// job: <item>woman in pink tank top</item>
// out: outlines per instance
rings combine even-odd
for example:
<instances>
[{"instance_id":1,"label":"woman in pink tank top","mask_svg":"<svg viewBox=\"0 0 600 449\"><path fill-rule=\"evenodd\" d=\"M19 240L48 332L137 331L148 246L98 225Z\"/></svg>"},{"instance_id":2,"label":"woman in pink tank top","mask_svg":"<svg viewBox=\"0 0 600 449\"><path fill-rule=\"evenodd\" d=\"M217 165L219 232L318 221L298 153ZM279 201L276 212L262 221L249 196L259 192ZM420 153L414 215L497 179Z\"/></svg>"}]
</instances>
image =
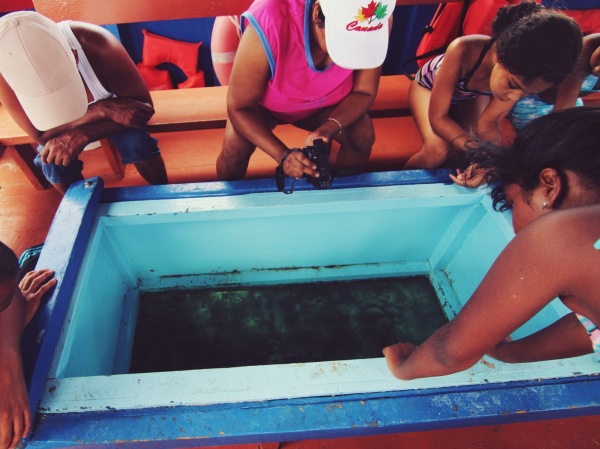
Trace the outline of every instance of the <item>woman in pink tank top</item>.
<instances>
[{"instance_id":1,"label":"woman in pink tank top","mask_svg":"<svg viewBox=\"0 0 600 449\"><path fill-rule=\"evenodd\" d=\"M245 30L234 61L228 93L228 119L222 150L217 161L217 175L222 180L241 179L245 175L250 157L257 147L269 154L282 168L287 176L299 178L304 175L317 176L316 167L302 152L290 152L290 147L311 146L316 138L329 142L335 140L341 145L336 164L337 169L362 169L367 163L375 137L373 125L367 112L375 97L389 37L389 25L395 4L394 0L371 1L367 0L255 0L242 17ZM275 136L272 131L276 124L289 123L309 132L305 141L288 146Z\"/></svg>"}]
</instances>

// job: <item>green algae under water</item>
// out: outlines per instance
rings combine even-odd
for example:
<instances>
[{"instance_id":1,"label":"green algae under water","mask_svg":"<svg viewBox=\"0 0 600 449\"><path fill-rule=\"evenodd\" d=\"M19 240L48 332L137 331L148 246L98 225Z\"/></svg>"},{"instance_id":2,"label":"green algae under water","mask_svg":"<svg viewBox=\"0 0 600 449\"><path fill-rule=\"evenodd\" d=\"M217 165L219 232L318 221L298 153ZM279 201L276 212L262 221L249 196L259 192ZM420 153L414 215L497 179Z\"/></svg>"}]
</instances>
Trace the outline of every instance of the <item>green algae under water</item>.
<instances>
[{"instance_id":1,"label":"green algae under water","mask_svg":"<svg viewBox=\"0 0 600 449\"><path fill-rule=\"evenodd\" d=\"M206 289L147 292L141 293L130 372L134 373L324 361L381 357L381 349L385 346L400 341L411 341L418 345L447 321L427 276L251 287L232 289Z\"/></svg>"}]
</instances>

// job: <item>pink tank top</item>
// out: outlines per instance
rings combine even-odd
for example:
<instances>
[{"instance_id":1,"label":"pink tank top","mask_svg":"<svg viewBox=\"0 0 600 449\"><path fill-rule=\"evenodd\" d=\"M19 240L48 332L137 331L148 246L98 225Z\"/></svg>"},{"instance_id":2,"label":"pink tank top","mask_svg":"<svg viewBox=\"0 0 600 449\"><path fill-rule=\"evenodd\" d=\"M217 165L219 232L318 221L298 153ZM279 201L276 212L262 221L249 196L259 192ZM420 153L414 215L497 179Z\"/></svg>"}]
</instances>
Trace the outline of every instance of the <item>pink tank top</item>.
<instances>
[{"instance_id":1,"label":"pink tank top","mask_svg":"<svg viewBox=\"0 0 600 449\"><path fill-rule=\"evenodd\" d=\"M315 69L310 50L310 0L255 0L242 16L245 20L244 25L251 24L260 38L269 62L271 74L265 94L260 104L272 113L277 119L290 123L308 117L325 107L337 104L351 91L353 83L353 71L332 64L323 70Z\"/></svg>"}]
</instances>

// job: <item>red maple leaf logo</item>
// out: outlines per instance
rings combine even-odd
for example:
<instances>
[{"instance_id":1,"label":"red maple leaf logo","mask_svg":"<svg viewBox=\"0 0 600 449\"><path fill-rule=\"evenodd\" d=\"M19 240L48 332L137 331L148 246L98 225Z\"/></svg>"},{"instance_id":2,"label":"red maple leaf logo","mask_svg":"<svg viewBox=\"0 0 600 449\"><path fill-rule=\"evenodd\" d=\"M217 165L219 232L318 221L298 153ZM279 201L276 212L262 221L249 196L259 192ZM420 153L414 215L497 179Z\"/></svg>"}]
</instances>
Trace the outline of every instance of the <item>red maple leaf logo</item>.
<instances>
[{"instance_id":1,"label":"red maple leaf logo","mask_svg":"<svg viewBox=\"0 0 600 449\"><path fill-rule=\"evenodd\" d=\"M365 19L369 19L369 22L371 22L376 13L377 8L377 4L372 0L371 1L367 7L363 7L361 8L361 12L363 16Z\"/></svg>"}]
</instances>

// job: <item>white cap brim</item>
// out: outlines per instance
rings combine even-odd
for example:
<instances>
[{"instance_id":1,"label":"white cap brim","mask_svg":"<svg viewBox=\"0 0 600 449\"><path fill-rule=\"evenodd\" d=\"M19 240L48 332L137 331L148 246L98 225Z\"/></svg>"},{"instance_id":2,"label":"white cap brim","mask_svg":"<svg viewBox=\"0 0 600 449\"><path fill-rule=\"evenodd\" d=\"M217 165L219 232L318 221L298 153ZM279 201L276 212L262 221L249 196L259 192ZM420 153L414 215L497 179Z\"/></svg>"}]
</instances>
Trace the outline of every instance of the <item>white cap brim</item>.
<instances>
[{"instance_id":1,"label":"white cap brim","mask_svg":"<svg viewBox=\"0 0 600 449\"><path fill-rule=\"evenodd\" d=\"M325 37L328 53L335 64L341 67L351 69L369 69L378 67L382 65L387 54L389 39L389 19L393 12L395 5L395 0L384 0L377 2L370 0L320 0L321 8L325 17ZM367 9L371 11L378 10L378 16L364 17L361 13Z\"/></svg>"}]
</instances>

